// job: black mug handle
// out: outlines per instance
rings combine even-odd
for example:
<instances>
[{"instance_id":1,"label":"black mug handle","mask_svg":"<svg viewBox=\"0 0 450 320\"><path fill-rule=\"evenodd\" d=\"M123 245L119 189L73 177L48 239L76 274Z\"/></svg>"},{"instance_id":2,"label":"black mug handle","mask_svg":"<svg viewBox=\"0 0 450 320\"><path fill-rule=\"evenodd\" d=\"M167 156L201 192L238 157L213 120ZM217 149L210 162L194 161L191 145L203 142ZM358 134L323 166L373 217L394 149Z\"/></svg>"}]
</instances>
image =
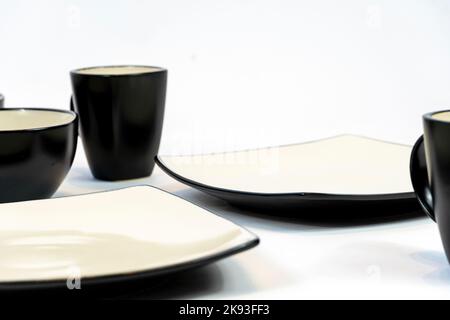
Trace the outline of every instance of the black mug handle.
<instances>
[{"instance_id":1,"label":"black mug handle","mask_svg":"<svg viewBox=\"0 0 450 320\"><path fill-rule=\"evenodd\" d=\"M426 160L424 143L424 139L423 134L417 141L414 146L411 154L410 163L410 173L412 184L418 200L426 214L433 220L436 221L434 211L433 198L429 181L428 172L426 164Z\"/></svg>"},{"instance_id":2,"label":"black mug handle","mask_svg":"<svg viewBox=\"0 0 450 320\"><path fill-rule=\"evenodd\" d=\"M70 110L76 113L73 100L73 96L71 96L70 99ZM79 130L80 130L78 126L78 136L79 134Z\"/></svg>"},{"instance_id":3,"label":"black mug handle","mask_svg":"<svg viewBox=\"0 0 450 320\"><path fill-rule=\"evenodd\" d=\"M71 96L70 99L70 110L74 112L75 112L74 104L73 100L73 96Z\"/></svg>"}]
</instances>

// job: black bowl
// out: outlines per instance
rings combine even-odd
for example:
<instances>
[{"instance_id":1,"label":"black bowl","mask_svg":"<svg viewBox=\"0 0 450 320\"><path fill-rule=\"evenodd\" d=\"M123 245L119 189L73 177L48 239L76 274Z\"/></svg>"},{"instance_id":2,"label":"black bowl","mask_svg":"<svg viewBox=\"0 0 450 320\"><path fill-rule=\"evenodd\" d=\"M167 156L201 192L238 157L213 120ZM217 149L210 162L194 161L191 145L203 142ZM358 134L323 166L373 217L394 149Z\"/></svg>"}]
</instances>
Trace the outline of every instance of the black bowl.
<instances>
[{"instance_id":1,"label":"black bowl","mask_svg":"<svg viewBox=\"0 0 450 320\"><path fill-rule=\"evenodd\" d=\"M46 198L51 197L61 184L71 167L76 152L78 121L77 114L71 111L51 109L25 108L13 109L0 109L0 202L8 202Z\"/></svg>"}]
</instances>

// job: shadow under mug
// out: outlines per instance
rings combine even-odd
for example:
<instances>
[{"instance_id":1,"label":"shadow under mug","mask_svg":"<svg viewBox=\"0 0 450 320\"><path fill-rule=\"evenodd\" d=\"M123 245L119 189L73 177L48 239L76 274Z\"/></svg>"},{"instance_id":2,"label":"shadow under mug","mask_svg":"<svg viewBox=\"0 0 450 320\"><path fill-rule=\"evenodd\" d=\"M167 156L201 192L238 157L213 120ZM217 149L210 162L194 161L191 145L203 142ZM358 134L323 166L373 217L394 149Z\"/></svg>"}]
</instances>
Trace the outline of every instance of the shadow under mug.
<instances>
[{"instance_id":1,"label":"shadow under mug","mask_svg":"<svg viewBox=\"0 0 450 320\"><path fill-rule=\"evenodd\" d=\"M438 224L442 242L448 260L450 261L450 110L448 111L441 111L425 114L423 117L424 134L418 139L413 148L410 161L410 171L412 184L418 200L426 214Z\"/></svg>"},{"instance_id":2,"label":"shadow under mug","mask_svg":"<svg viewBox=\"0 0 450 320\"><path fill-rule=\"evenodd\" d=\"M73 92L71 107L78 113L80 121L80 133L90 169L95 178L112 181L138 178L148 176L152 173L161 138L164 113L167 77L167 70L159 67L141 66L107 66L78 69L70 72Z\"/></svg>"}]
</instances>

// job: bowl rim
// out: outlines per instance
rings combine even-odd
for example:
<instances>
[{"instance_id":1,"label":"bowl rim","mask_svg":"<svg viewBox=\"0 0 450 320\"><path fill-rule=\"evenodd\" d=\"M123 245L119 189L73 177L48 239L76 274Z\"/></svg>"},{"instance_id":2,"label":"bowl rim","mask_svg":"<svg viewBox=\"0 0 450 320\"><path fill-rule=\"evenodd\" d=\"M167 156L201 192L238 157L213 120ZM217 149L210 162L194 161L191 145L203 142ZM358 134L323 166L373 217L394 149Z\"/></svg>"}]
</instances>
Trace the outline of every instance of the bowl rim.
<instances>
[{"instance_id":1,"label":"bowl rim","mask_svg":"<svg viewBox=\"0 0 450 320\"><path fill-rule=\"evenodd\" d=\"M4 130L0 129L0 135L6 133L32 132L42 131L50 129L60 128L66 126L77 123L78 119L78 115L75 111L53 108L34 108L20 107L18 108L6 108L0 109L0 115L2 111L3 112L14 111L41 111L57 113L63 113L73 115L73 119L65 123L53 125L38 127L33 128L17 129Z\"/></svg>"}]
</instances>

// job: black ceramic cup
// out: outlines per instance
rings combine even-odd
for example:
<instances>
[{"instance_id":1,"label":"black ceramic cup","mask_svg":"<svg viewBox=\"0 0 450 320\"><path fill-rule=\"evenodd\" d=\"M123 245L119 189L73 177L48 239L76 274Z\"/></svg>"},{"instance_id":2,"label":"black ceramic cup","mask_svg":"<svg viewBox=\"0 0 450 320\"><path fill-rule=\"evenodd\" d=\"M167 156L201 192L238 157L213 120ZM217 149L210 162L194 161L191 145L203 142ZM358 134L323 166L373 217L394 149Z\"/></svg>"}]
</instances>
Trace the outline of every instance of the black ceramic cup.
<instances>
[{"instance_id":1,"label":"black ceramic cup","mask_svg":"<svg viewBox=\"0 0 450 320\"><path fill-rule=\"evenodd\" d=\"M77 116L75 112L51 109L0 109L0 202L8 202L46 198L51 197L58 188L70 169L74 158L77 142Z\"/></svg>"},{"instance_id":2,"label":"black ceramic cup","mask_svg":"<svg viewBox=\"0 0 450 320\"><path fill-rule=\"evenodd\" d=\"M163 123L167 77L167 70L158 67L140 66L111 66L78 69L71 72L71 77L73 93L73 106L80 118L80 132L89 166L94 177L98 179L114 181L149 176L152 172L155 163L154 159L158 151L161 137Z\"/></svg>"},{"instance_id":3,"label":"black ceramic cup","mask_svg":"<svg viewBox=\"0 0 450 320\"><path fill-rule=\"evenodd\" d=\"M4 100L5 100L3 95L1 93L0 95L0 108L3 108L4 106Z\"/></svg>"},{"instance_id":4,"label":"black ceramic cup","mask_svg":"<svg viewBox=\"0 0 450 320\"><path fill-rule=\"evenodd\" d=\"M446 255L450 262L450 111L440 111L426 114L423 117L424 134L419 138L414 147L411 156L410 168L411 178L414 190L421 205L426 214L437 223Z\"/></svg>"}]
</instances>

